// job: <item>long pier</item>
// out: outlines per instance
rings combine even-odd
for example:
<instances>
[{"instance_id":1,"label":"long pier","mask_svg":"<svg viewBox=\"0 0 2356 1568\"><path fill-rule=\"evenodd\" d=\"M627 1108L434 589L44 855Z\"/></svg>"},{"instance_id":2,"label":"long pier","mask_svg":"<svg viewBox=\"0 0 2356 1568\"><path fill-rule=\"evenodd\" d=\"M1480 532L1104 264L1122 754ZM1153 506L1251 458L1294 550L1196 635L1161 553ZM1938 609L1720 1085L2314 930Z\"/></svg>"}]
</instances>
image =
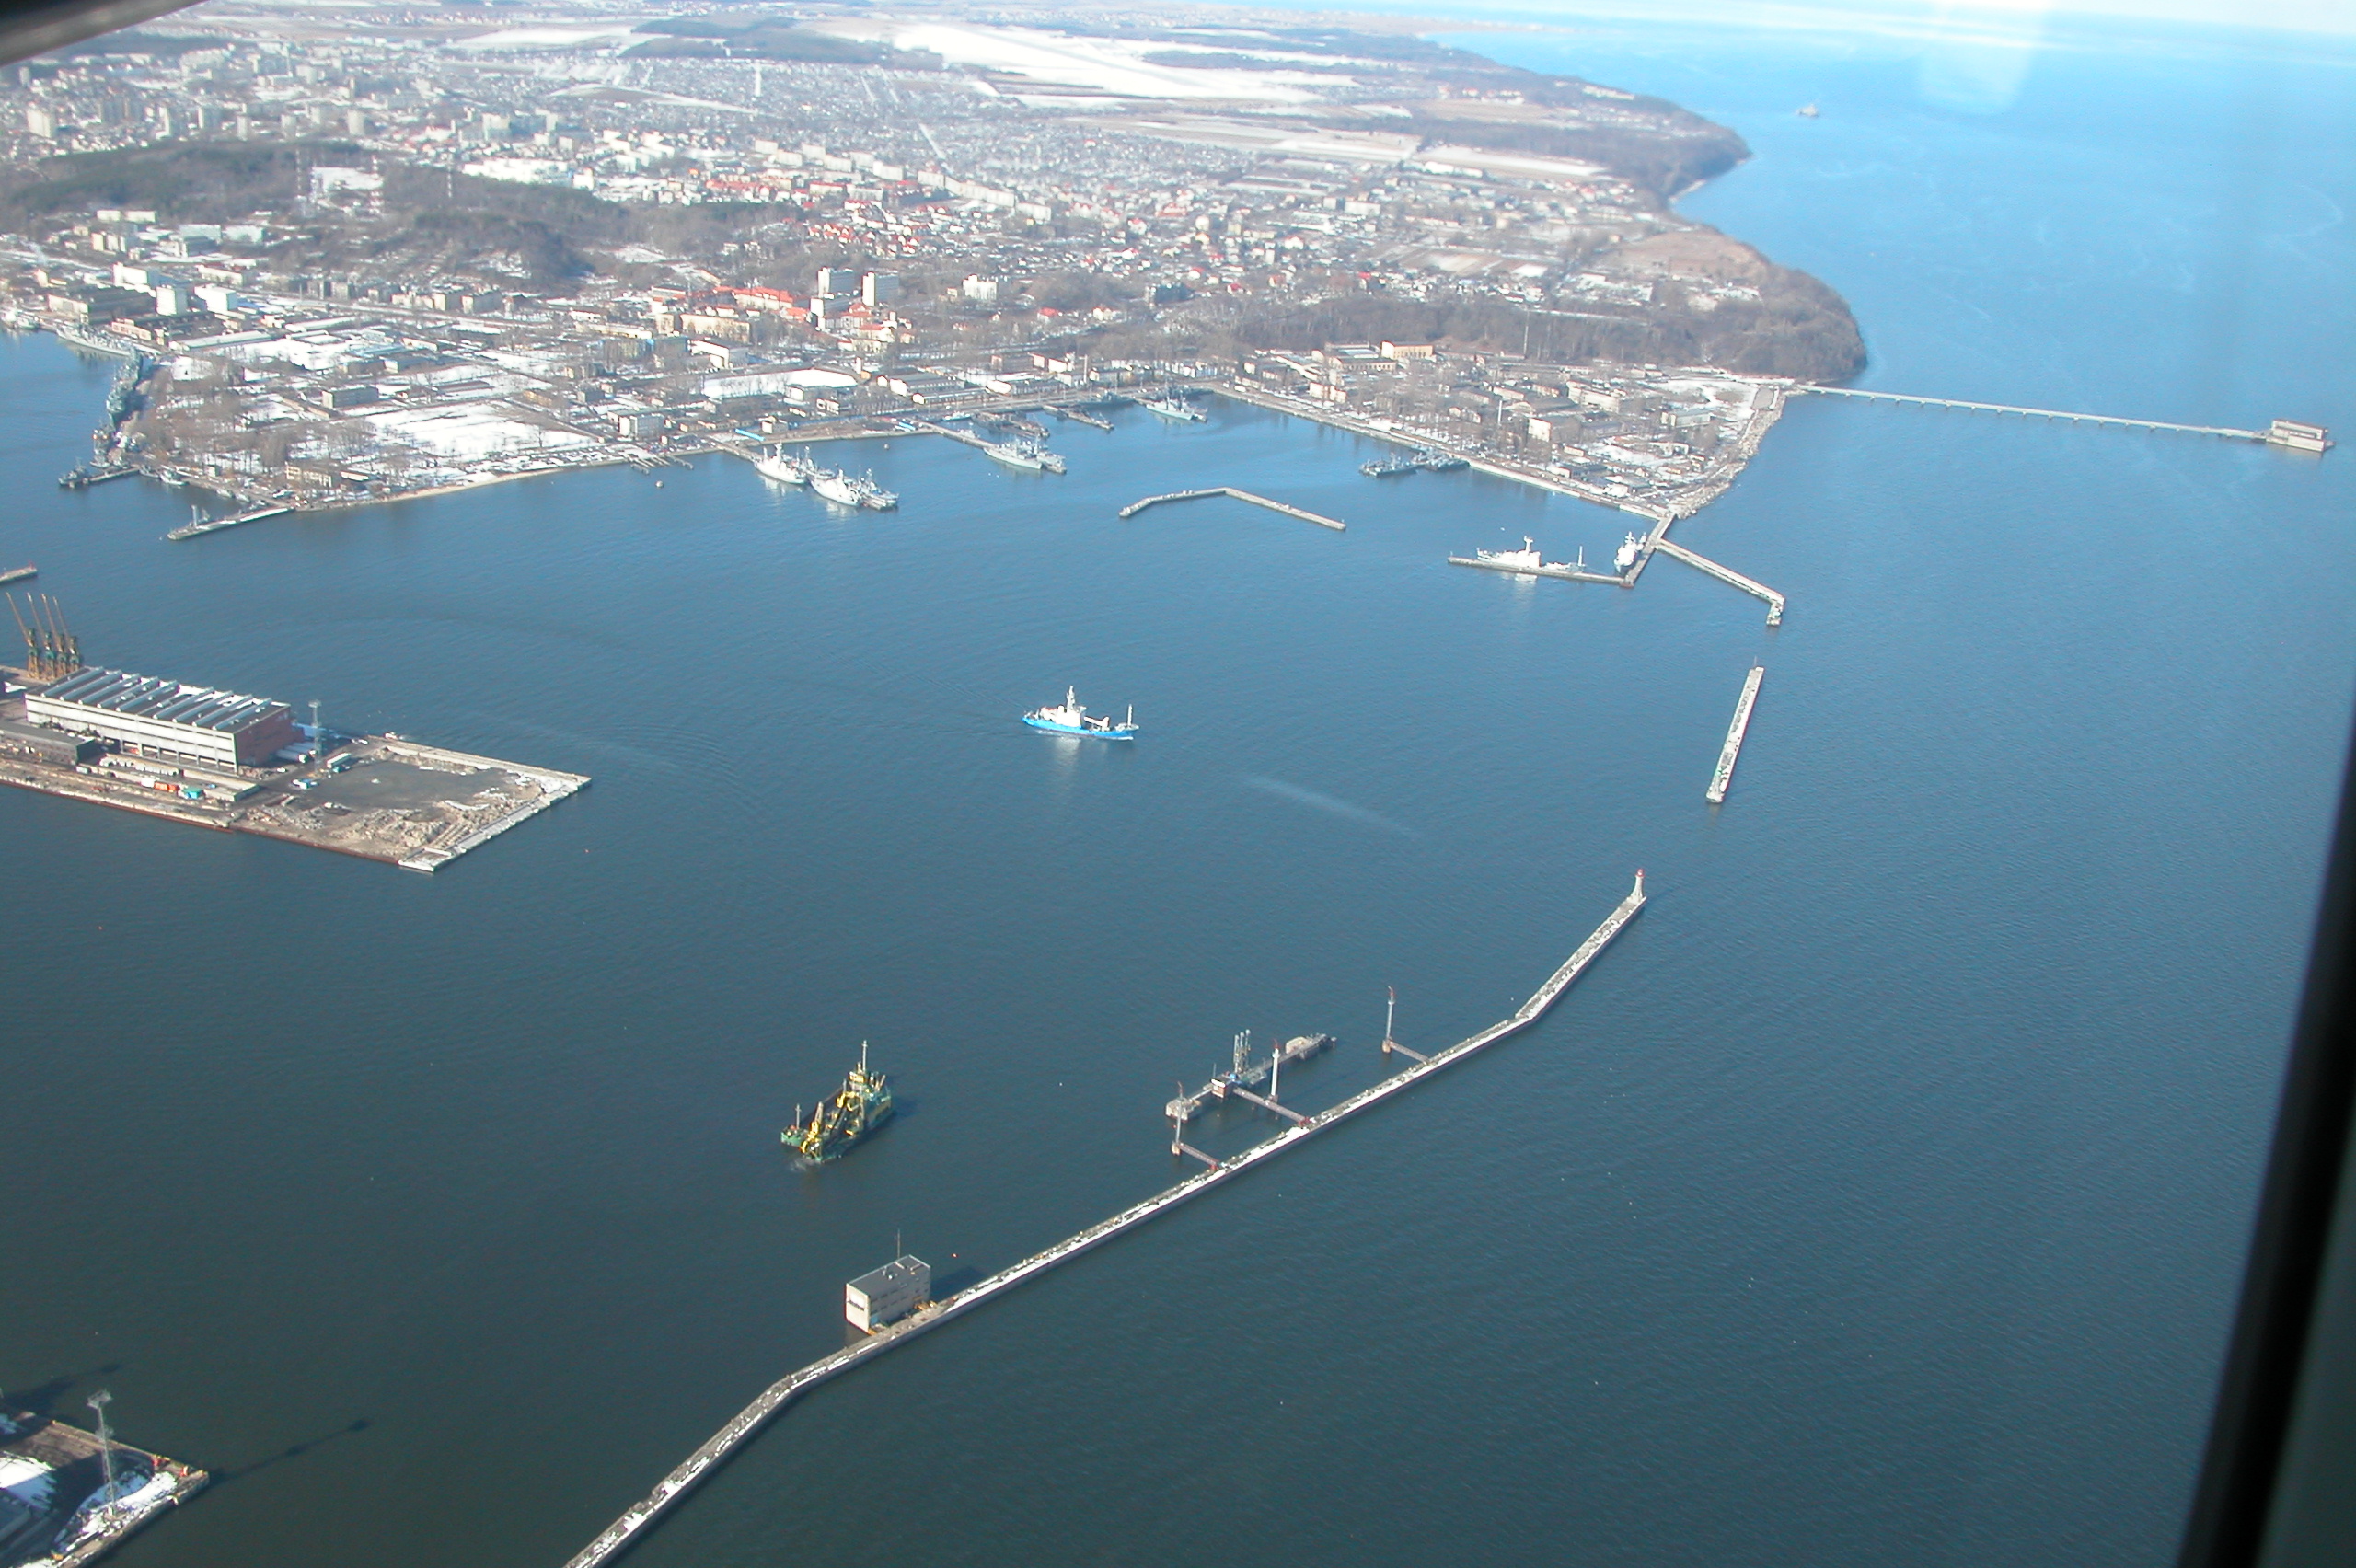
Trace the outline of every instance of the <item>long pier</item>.
<instances>
[{"instance_id":1,"label":"long pier","mask_svg":"<svg viewBox=\"0 0 2356 1568\"><path fill-rule=\"evenodd\" d=\"M1040 1252L773 1383L568 1562L566 1568L599 1568L623 1551L637 1536L800 1394L929 1331L1284 1152L1322 1131L1537 1021L1646 903L1641 870L1630 893L1583 943L1514 1014L1314 1115L1304 1116L1276 1136L1223 1161L1174 1142L1173 1156L1193 1155L1207 1169Z\"/></svg>"},{"instance_id":2,"label":"long pier","mask_svg":"<svg viewBox=\"0 0 2356 1568\"><path fill-rule=\"evenodd\" d=\"M1720 804L1725 800L1763 677L1763 665L1754 664L1748 675L1728 729L1723 749L1705 795L1708 803Z\"/></svg>"},{"instance_id":3,"label":"long pier","mask_svg":"<svg viewBox=\"0 0 2356 1568\"><path fill-rule=\"evenodd\" d=\"M1222 486L1180 491L1146 497L1121 509L1117 516L1127 519L1156 504L1191 500L1223 496L1238 500L1338 531L1345 530L1346 525L1344 522L1232 487Z\"/></svg>"},{"instance_id":4,"label":"long pier","mask_svg":"<svg viewBox=\"0 0 2356 1568\"><path fill-rule=\"evenodd\" d=\"M1782 594L1746 576L1686 548L1667 538L1664 531L1657 532L1650 541L1650 549L1667 554L1765 601L1769 607L1765 624L1771 627L1781 625L1785 601Z\"/></svg>"},{"instance_id":5,"label":"long pier","mask_svg":"<svg viewBox=\"0 0 2356 1568\"><path fill-rule=\"evenodd\" d=\"M1795 393L1844 397L1999 414L2010 414L2111 426L2197 434L2264 443L2269 439L2269 432L2229 427L2212 427L2140 419L1994 404L1958 399L1823 386L1799 385L1790 389Z\"/></svg>"}]
</instances>

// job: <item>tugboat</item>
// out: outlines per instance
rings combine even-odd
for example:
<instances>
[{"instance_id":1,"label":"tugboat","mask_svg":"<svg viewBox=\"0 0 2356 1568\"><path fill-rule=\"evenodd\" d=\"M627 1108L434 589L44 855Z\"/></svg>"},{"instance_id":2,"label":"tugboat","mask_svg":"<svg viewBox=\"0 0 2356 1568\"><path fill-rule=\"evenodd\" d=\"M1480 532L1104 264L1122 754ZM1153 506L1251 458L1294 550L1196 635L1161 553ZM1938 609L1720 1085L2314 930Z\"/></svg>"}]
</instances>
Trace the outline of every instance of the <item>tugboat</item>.
<instances>
[{"instance_id":1,"label":"tugboat","mask_svg":"<svg viewBox=\"0 0 2356 1568\"><path fill-rule=\"evenodd\" d=\"M1076 699L1076 688L1068 687L1066 703L1059 706L1044 707L1022 717L1025 724L1049 732L1117 741L1132 741L1138 733L1132 705L1124 721L1116 724L1108 717L1089 716Z\"/></svg>"},{"instance_id":2,"label":"tugboat","mask_svg":"<svg viewBox=\"0 0 2356 1568\"><path fill-rule=\"evenodd\" d=\"M1183 395L1174 391L1164 394L1161 398L1144 400L1142 406L1149 411L1163 418L1183 422L1201 422L1207 421L1207 415L1184 399Z\"/></svg>"},{"instance_id":3,"label":"tugboat","mask_svg":"<svg viewBox=\"0 0 2356 1568\"><path fill-rule=\"evenodd\" d=\"M794 1124L780 1134L782 1146L815 1165L841 1156L892 1117L894 1099L885 1075L869 1069L866 1042L862 1042L860 1062L850 1072L835 1098L815 1107L805 1124L797 1104Z\"/></svg>"}]
</instances>

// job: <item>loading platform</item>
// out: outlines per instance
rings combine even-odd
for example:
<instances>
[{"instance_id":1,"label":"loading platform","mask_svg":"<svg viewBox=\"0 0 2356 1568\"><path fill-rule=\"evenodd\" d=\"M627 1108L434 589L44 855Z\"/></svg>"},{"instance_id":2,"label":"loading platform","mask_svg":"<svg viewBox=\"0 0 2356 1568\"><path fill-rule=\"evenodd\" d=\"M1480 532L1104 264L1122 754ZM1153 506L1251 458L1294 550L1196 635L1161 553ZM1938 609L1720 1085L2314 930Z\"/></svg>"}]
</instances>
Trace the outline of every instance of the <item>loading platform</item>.
<instances>
[{"instance_id":1,"label":"loading platform","mask_svg":"<svg viewBox=\"0 0 2356 1568\"><path fill-rule=\"evenodd\" d=\"M1344 531L1347 525L1344 522L1232 487L1211 487L1146 497L1121 509L1117 515L1126 520L1154 505L1167 502L1223 496L1238 500L1337 531Z\"/></svg>"},{"instance_id":2,"label":"loading platform","mask_svg":"<svg viewBox=\"0 0 2356 1568\"><path fill-rule=\"evenodd\" d=\"M1763 677L1763 665L1754 664L1748 675L1738 703L1710 785L1705 792L1705 799L1714 805L1724 802Z\"/></svg>"},{"instance_id":3,"label":"loading platform","mask_svg":"<svg viewBox=\"0 0 2356 1568\"><path fill-rule=\"evenodd\" d=\"M1314 1115L1302 1116L1282 1133L1223 1161L1177 1142L1172 1155L1200 1159L1207 1169L1027 1259L791 1374L772 1384L569 1561L565 1568L599 1568L626 1550L635 1538L800 1394L1177 1206L1423 1079L1537 1021L1646 903L1641 870L1630 893L1544 984L1510 1016Z\"/></svg>"},{"instance_id":4,"label":"loading platform","mask_svg":"<svg viewBox=\"0 0 2356 1568\"><path fill-rule=\"evenodd\" d=\"M1748 577L1670 541L1662 529L1649 540L1649 550L1667 554L1765 601L1769 606L1766 624L1772 627L1781 625L1785 602L1783 595Z\"/></svg>"}]
</instances>

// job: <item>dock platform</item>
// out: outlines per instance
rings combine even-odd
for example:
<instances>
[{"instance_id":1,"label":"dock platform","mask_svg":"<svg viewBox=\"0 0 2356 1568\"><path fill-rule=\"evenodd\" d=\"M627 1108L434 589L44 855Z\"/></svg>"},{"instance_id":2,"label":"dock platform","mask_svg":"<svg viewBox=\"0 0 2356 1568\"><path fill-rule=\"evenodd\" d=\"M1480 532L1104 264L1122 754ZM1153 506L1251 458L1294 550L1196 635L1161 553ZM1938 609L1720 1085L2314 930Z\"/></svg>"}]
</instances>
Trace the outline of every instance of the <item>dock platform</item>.
<instances>
[{"instance_id":1,"label":"dock platform","mask_svg":"<svg viewBox=\"0 0 2356 1568\"><path fill-rule=\"evenodd\" d=\"M1764 600L1769 606L1766 624L1771 627L1781 625L1785 601L1782 594L1746 576L1669 540L1663 530L1656 533L1650 542L1650 549L1680 559L1708 574Z\"/></svg>"},{"instance_id":2,"label":"dock platform","mask_svg":"<svg viewBox=\"0 0 2356 1568\"><path fill-rule=\"evenodd\" d=\"M1704 797L1710 804L1721 804L1725 800L1763 677L1763 665L1754 664L1747 677L1727 732L1722 751Z\"/></svg>"},{"instance_id":3,"label":"dock platform","mask_svg":"<svg viewBox=\"0 0 2356 1568\"><path fill-rule=\"evenodd\" d=\"M1201 1159L1206 1169L1029 1258L781 1378L766 1389L567 1562L566 1568L601 1568L798 1395L1184 1204L1487 1046L1526 1029L1543 1014L1646 904L1642 870L1637 871L1634 888L1576 950L1514 1014L1316 1114L1305 1116L1283 1132L1224 1161L1179 1142L1172 1157Z\"/></svg>"},{"instance_id":4,"label":"dock platform","mask_svg":"<svg viewBox=\"0 0 2356 1568\"><path fill-rule=\"evenodd\" d=\"M1791 393L1850 398L1976 412L2015 415L2054 421L2246 441L2318 454L2332 444L2324 427L2281 419L2273 420L2266 430L2211 426L1871 390L1803 384L1791 387Z\"/></svg>"},{"instance_id":5,"label":"dock platform","mask_svg":"<svg viewBox=\"0 0 2356 1568\"><path fill-rule=\"evenodd\" d=\"M81 1568L107 1553L161 1513L202 1490L210 1479L207 1471L31 1412L0 1412L0 1458L46 1478L48 1516L33 1518L30 1533L15 1539L8 1562L19 1561L16 1553L47 1540L44 1553L34 1559L45 1568ZM146 1482L95 1510L78 1529L74 1523L80 1506L101 1489L108 1461L119 1479L144 1474ZM12 1526L22 1515L0 1516Z\"/></svg>"},{"instance_id":6,"label":"dock platform","mask_svg":"<svg viewBox=\"0 0 2356 1568\"><path fill-rule=\"evenodd\" d=\"M1121 509L1116 515L1126 520L1157 504L1190 500L1226 496L1337 531L1344 531L1347 527L1344 522L1233 487L1223 486L1178 491L1143 498Z\"/></svg>"}]
</instances>

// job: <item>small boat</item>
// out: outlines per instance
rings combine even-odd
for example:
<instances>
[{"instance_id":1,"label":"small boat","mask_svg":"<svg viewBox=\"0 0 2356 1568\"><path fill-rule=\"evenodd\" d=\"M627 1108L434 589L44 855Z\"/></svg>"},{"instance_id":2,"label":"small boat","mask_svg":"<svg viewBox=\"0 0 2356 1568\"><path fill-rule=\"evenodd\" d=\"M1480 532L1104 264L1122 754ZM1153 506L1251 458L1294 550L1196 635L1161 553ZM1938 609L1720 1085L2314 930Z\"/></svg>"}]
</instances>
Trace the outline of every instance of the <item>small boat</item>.
<instances>
[{"instance_id":1,"label":"small boat","mask_svg":"<svg viewBox=\"0 0 2356 1568\"><path fill-rule=\"evenodd\" d=\"M1796 112L1797 116L1803 118L1815 119L1819 116L1819 110L1817 105L1813 102L1801 106Z\"/></svg>"},{"instance_id":2,"label":"small boat","mask_svg":"<svg viewBox=\"0 0 2356 1568\"><path fill-rule=\"evenodd\" d=\"M805 454L788 455L780 448L762 452L753 459L755 469L763 477L777 482L795 486L807 486L819 471Z\"/></svg>"},{"instance_id":3,"label":"small boat","mask_svg":"<svg viewBox=\"0 0 2356 1568\"><path fill-rule=\"evenodd\" d=\"M0 584L11 583L31 578L37 575L37 566L27 565L0 571Z\"/></svg>"},{"instance_id":4,"label":"small boat","mask_svg":"<svg viewBox=\"0 0 2356 1568\"><path fill-rule=\"evenodd\" d=\"M1068 687L1064 705L1045 707L1022 716L1026 725L1049 732L1117 741L1133 741L1138 732L1132 705L1125 721L1116 724L1110 718L1089 715L1076 698L1076 688Z\"/></svg>"},{"instance_id":5,"label":"small boat","mask_svg":"<svg viewBox=\"0 0 2356 1568\"><path fill-rule=\"evenodd\" d=\"M833 1099L815 1107L805 1124L797 1105L794 1123L780 1134L783 1147L816 1165L841 1156L892 1117L894 1098L885 1075L869 1068L867 1043L862 1042L860 1060Z\"/></svg>"},{"instance_id":6,"label":"small boat","mask_svg":"<svg viewBox=\"0 0 2356 1568\"><path fill-rule=\"evenodd\" d=\"M1143 400L1142 406L1149 411L1163 418L1183 422L1199 422L1207 421L1207 415L1184 399L1184 394L1172 391L1156 398Z\"/></svg>"},{"instance_id":7,"label":"small boat","mask_svg":"<svg viewBox=\"0 0 2356 1568\"><path fill-rule=\"evenodd\" d=\"M1016 468L1060 474L1066 470L1064 459L1058 455L1049 451L1037 439L1023 437L1011 442L986 444L981 449L985 455L1000 463Z\"/></svg>"},{"instance_id":8,"label":"small boat","mask_svg":"<svg viewBox=\"0 0 2356 1568\"><path fill-rule=\"evenodd\" d=\"M1614 561L1615 570L1623 573L1635 564L1642 553L1642 540L1632 532L1627 534L1623 544L1615 553Z\"/></svg>"},{"instance_id":9,"label":"small boat","mask_svg":"<svg viewBox=\"0 0 2356 1568\"><path fill-rule=\"evenodd\" d=\"M1523 549L1500 551L1476 550L1475 556L1480 564L1495 568L1522 571L1535 570L1543 565L1542 552L1536 548L1532 538L1525 536Z\"/></svg>"}]
</instances>

